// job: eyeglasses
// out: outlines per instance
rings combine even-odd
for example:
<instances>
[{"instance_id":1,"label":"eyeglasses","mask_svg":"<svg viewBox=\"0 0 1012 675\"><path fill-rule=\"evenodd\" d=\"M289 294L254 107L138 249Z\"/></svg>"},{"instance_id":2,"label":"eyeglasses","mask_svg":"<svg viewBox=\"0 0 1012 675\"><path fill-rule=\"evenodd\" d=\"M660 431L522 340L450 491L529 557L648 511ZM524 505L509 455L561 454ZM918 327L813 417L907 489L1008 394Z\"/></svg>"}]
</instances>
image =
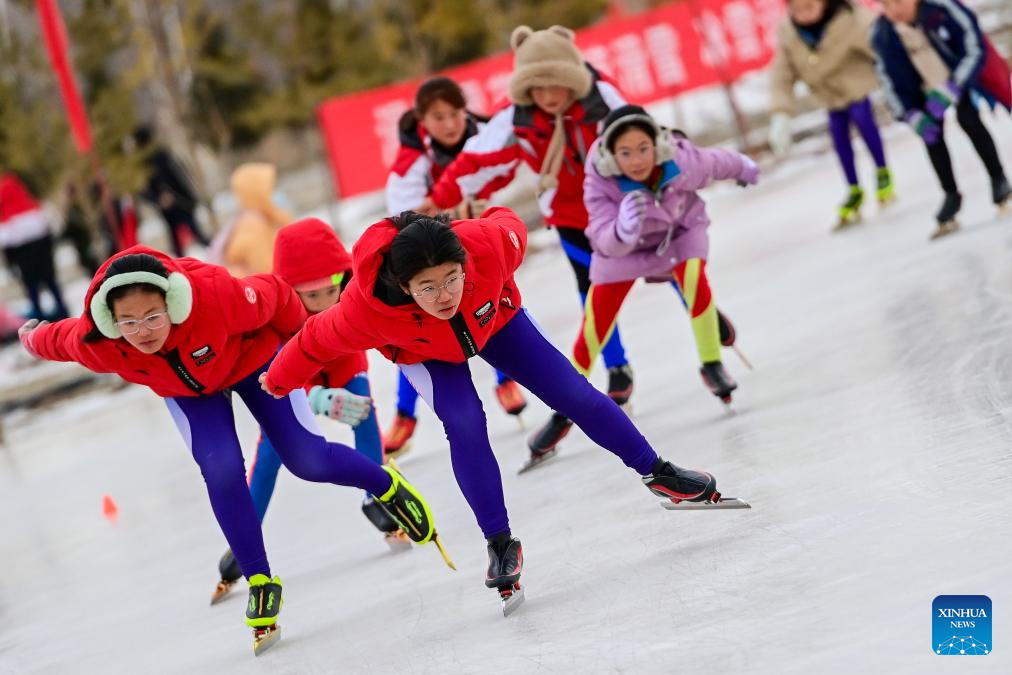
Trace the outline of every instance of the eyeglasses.
<instances>
[{"instance_id":1,"label":"eyeglasses","mask_svg":"<svg viewBox=\"0 0 1012 675\"><path fill-rule=\"evenodd\" d=\"M449 294L454 295L462 289L464 280L464 272L459 275L451 277L444 283L439 285L426 287L418 292L410 292L414 297L418 298L427 303L435 303L444 288Z\"/></svg>"},{"instance_id":2,"label":"eyeglasses","mask_svg":"<svg viewBox=\"0 0 1012 675\"><path fill-rule=\"evenodd\" d=\"M141 319L134 319L119 321L115 322L123 335L132 335L138 333L142 327L153 331L161 328L167 323L167 311L149 315Z\"/></svg>"}]
</instances>

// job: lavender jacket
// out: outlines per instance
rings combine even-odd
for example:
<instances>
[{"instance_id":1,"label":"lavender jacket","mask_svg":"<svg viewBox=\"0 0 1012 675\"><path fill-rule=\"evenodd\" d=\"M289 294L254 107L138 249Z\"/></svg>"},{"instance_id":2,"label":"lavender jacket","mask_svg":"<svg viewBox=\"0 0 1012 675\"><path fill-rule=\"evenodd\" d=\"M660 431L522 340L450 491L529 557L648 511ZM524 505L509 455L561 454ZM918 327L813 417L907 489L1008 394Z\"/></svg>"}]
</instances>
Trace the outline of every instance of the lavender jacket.
<instances>
[{"instance_id":1,"label":"lavender jacket","mask_svg":"<svg viewBox=\"0 0 1012 675\"><path fill-rule=\"evenodd\" d=\"M676 264L691 258L706 258L708 253L707 228L710 222L705 210L705 202L696 192L716 180L733 179L754 183L757 176L755 165L747 158L734 151L697 147L686 139L672 136L669 141L674 145L673 160L661 165L663 173L658 192L652 192L646 185L623 176L605 177L599 174L595 165L599 154L600 138L591 148L585 166L584 199L590 220L585 232L593 248L590 275L593 284L608 283L645 278L652 281L670 281ZM620 205L626 193L641 189L649 197L643 218L634 223L620 222Z\"/></svg>"}]
</instances>

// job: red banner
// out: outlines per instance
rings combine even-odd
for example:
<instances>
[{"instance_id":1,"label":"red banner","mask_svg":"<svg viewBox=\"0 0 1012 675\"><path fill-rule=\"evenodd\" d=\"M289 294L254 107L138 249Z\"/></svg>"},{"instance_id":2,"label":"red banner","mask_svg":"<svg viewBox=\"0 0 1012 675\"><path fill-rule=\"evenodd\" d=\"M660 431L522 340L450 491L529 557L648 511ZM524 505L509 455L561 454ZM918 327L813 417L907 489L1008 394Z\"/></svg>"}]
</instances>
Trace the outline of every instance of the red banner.
<instances>
[{"instance_id":1,"label":"red banner","mask_svg":"<svg viewBox=\"0 0 1012 675\"><path fill-rule=\"evenodd\" d=\"M776 25L784 14L784 0L691 0L666 5L638 15L608 21L577 32L576 41L587 61L616 81L621 91L631 102L647 104L705 86L733 82L746 73L767 66L773 55ZM420 79L330 99L320 106L319 117L339 195L351 196L381 188L398 149L397 120L412 104L415 91L424 79ZM461 84L471 109L485 114L505 103L506 90L512 67L512 54L507 52L443 72Z\"/></svg>"},{"instance_id":2,"label":"red banner","mask_svg":"<svg viewBox=\"0 0 1012 675\"><path fill-rule=\"evenodd\" d=\"M58 80L74 143L80 153L85 154L91 150L92 143L89 125L83 102L76 86L68 56L66 32L62 16L55 0L35 0L44 40L50 61Z\"/></svg>"}]
</instances>

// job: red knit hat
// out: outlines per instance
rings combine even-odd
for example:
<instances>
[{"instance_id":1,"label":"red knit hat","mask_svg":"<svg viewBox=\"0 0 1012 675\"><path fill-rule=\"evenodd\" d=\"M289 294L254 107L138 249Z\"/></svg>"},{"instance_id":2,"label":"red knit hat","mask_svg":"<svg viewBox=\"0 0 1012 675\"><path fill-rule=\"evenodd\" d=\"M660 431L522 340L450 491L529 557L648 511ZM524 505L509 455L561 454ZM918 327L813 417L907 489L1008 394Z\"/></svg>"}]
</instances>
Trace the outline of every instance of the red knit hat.
<instances>
[{"instance_id":1,"label":"red knit hat","mask_svg":"<svg viewBox=\"0 0 1012 675\"><path fill-rule=\"evenodd\" d=\"M298 291L310 291L340 283L333 277L346 273L352 267L352 259L345 247L329 225L317 218L306 218L294 222L281 228L277 234L273 257L273 272Z\"/></svg>"}]
</instances>

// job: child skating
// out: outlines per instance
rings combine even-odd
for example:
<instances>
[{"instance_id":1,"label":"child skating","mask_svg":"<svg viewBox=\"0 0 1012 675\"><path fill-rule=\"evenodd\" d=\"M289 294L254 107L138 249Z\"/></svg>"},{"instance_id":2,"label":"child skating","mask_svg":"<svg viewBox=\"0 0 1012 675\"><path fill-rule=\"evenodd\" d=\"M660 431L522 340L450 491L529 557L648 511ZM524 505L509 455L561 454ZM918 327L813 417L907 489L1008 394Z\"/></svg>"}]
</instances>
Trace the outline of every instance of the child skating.
<instances>
[{"instance_id":1,"label":"child skating","mask_svg":"<svg viewBox=\"0 0 1012 675\"><path fill-rule=\"evenodd\" d=\"M993 139L981 120L975 98L992 107L1012 108L1012 87L1008 65L981 30L973 11L957 0L882 0L883 14L875 23L872 34L872 44L878 59L878 71L889 106L896 117L908 123L923 139L932 165L945 194L942 205L936 215L937 227L930 239L935 239L956 231L963 197L958 188L944 134L944 118L949 107L955 108L957 122L970 139L990 178L992 202L1001 209L1007 206L1012 192Z\"/></svg>"},{"instance_id":2,"label":"child skating","mask_svg":"<svg viewBox=\"0 0 1012 675\"><path fill-rule=\"evenodd\" d=\"M102 265L88 288L84 315L52 324L29 322L18 332L25 349L37 359L76 362L93 371L117 373L124 380L149 387L166 401L167 407L202 474L215 517L249 584L249 601L245 614L246 624L254 629L254 650L257 654L278 638L277 620L282 604L281 578L272 576L255 507L248 488L232 408L232 393L240 396L275 447L284 465L299 479L359 487L375 495L415 542L426 543L435 537L431 514L420 494L394 469L379 465L348 446L327 442L317 429L304 390L279 400L264 393L258 382L281 344L301 327L307 315L295 291L274 275L256 275L236 280L225 268L188 258L174 259L141 245L119 253Z\"/></svg>"},{"instance_id":3,"label":"child skating","mask_svg":"<svg viewBox=\"0 0 1012 675\"><path fill-rule=\"evenodd\" d=\"M399 151L388 177L385 192L388 214L397 214L420 207L447 166L459 155L467 141L483 129L488 119L468 111L462 88L450 78L439 76L425 81L416 92L414 106L403 114L398 125L400 144ZM396 414L392 424L384 436L384 449L388 456L396 457L407 450L417 424L416 411L418 395L403 374L399 373ZM487 181L467 193L455 210L458 217L475 217L483 210L482 206L493 192L511 182L514 174L510 172ZM496 398L507 414L519 416L527 406L521 387L497 370Z\"/></svg>"},{"instance_id":4,"label":"child skating","mask_svg":"<svg viewBox=\"0 0 1012 675\"><path fill-rule=\"evenodd\" d=\"M340 303L308 319L301 331L285 345L262 379L264 389L279 396L300 388L323 364L342 355L374 348L399 366L441 420L449 441L452 470L487 542L489 564L484 584L499 591L508 613L522 597L518 592L523 559L520 541L511 534L498 464L491 448L482 404L475 390L468 362L475 355L509 375L533 394L577 423L595 442L618 456L653 493L673 503L687 502L721 504L714 477L707 473L680 468L661 459L613 399L595 389L541 333L524 309L514 273L523 260L527 239L526 225L508 208L491 208L480 219L449 222L445 215L430 217L410 212L369 226L352 250L354 275Z\"/></svg>"},{"instance_id":5,"label":"child skating","mask_svg":"<svg viewBox=\"0 0 1012 675\"><path fill-rule=\"evenodd\" d=\"M339 301L341 292L351 279L351 257L331 227L319 219L307 218L279 229L273 249L274 273L293 288L310 315L323 311ZM354 432L355 449L380 466L384 459L378 422L371 395L366 354L359 352L334 360L316 375L306 387L309 403L314 413L351 426ZM272 496L282 461L267 435L262 433L248 475L249 489L261 524ZM397 550L410 546L410 539L373 495L366 493L361 509L368 521L380 531L391 548ZM223 599L243 574L230 548L222 555L218 566L221 577L211 599L211 605Z\"/></svg>"},{"instance_id":6,"label":"child skating","mask_svg":"<svg viewBox=\"0 0 1012 675\"><path fill-rule=\"evenodd\" d=\"M715 180L735 180L744 185L756 183L759 169L749 157L729 150L699 148L677 133L660 127L642 107L629 105L613 110L605 120L605 131L590 149L585 169L584 200L590 217L586 233L593 249L590 271L591 282L582 323L573 348L573 363L584 376L589 374L604 342L614 327L623 302L638 279L667 283L674 278L689 306L690 319L701 364L700 373L706 388L727 404L737 385L722 365L717 311L705 268L709 255L708 220L704 203L696 192ZM529 466L534 466L555 454L554 446L535 456ZM553 422L570 426L572 422L556 411Z\"/></svg>"},{"instance_id":7,"label":"child skating","mask_svg":"<svg viewBox=\"0 0 1012 675\"><path fill-rule=\"evenodd\" d=\"M428 211L452 208L466 197L463 187L512 173L522 161L538 174L536 189L538 204L547 225L555 228L575 276L582 307L590 287L589 269L592 249L585 233L588 218L583 198L584 165L588 150L601 131L601 124L610 111L627 103L616 87L585 62L574 44L572 31L558 25L538 32L522 25L513 31L514 68L507 88L512 105L497 113L480 133L467 142L463 152L447 167L422 209ZM616 327L601 350L608 373L607 394L620 405L628 404L633 391L633 373ZM532 458L556 445L570 428L554 416L527 441ZM727 347L734 343L734 326L721 316L721 332Z\"/></svg>"},{"instance_id":8,"label":"child skating","mask_svg":"<svg viewBox=\"0 0 1012 675\"><path fill-rule=\"evenodd\" d=\"M851 128L856 126L876 164L876 196L880 206L894 199L894 187L869 95L879 87L874 67L874 56L870 45L869 30L876 17L871 11L850 0L789 0L788 15L777 28L777 47L770 75L772 116L770 122L769 143L776 156L786 155L791 145L790 117L795 109L794 85L798 81L804 82L817 100L829 110L829 131L847 183L847 194L838 209L837 229L860 221L865 192L859 183L851 137Z\"/></svg>"}]
</instances>

